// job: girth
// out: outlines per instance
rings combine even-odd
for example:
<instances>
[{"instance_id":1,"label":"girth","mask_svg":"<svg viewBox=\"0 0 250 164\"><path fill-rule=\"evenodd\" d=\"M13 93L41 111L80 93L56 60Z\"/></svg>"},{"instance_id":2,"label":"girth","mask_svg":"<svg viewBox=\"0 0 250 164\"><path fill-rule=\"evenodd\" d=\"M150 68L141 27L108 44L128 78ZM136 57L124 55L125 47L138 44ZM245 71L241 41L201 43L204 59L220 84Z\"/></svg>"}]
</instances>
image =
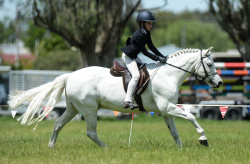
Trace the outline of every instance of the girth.
<instances>
[{"instance_id":1,"label":"girth","mask_svg":"<svg viewBox=\"0 0 250 164\"><path fill-rule=\"evenodd\" d=\"M135 91L134 93L134 97L136 102L139 106L139 110L141 111L145 111L144 107L143 107L141 95L145 90L147 87L149 80L147 81L148 77L149 79L149 74L148 72L145 64L141 65L140 66L137 62L138 66L140 75L140 78ZM111 66L110 73L110 74L116 77L122 77L123 84L124 88L124 91L127 92L128 84L130 81L132 77L130 73L127 68L127 67L121 65L119 62L115 61L114 60L114 64L112 68Z\"/></svg>"}]
</instances>

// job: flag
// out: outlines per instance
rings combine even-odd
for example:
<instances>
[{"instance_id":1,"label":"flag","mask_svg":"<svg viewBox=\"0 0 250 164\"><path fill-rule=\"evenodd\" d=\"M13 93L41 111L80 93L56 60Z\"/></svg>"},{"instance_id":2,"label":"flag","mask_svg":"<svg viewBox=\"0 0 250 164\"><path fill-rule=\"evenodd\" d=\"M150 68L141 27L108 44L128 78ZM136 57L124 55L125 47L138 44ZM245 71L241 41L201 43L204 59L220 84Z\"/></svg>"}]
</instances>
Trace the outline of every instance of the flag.
<instances>
[{"instance_id":1,"label":"flag","mask_svg":"<svg viewBox=\"0 0 250 164\"><path fill-rule=\"evenodd\" d=\"M229 106L221 106L219 107L221 112L222 117L223 119L227 111L228 107Z\"/></svg>"},{"instance_id":2,"label":"flag","mask_svg":"<svg viewBox=\"0 0 250 164\"><path fill-rule=\"evenodd\" d=\"M45 111L46 112L51 109L51 107L43 106L43 108ZM48 115L47 116L48 118Z\"/></svg>"},{"instance_id":3,"label":"flag","mask_svg":"<svg viewBox=\"0 0 250 164\"><path fill-rule=\"evenodd\" d=\"M114 111L115 116L117 117L118 113L118 111Z\"/></svg>"},{"instance_id":4,"label":"flag","mask_svg":"<svg viewBox=\"0 0 250 164\"><path fill-rule=\"evenodd\" d=\"M18 111L11 111L12 115L13 119L14 118L17 112Z\"/></svg>"}]
</instances>

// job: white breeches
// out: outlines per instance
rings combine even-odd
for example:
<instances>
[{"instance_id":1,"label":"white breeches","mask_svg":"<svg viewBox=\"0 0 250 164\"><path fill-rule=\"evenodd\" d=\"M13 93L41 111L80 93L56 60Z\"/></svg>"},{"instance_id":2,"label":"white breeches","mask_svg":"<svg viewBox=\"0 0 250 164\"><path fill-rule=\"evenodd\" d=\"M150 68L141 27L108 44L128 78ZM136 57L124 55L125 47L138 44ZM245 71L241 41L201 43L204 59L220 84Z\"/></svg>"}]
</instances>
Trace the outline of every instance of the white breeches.
<instances>
[{"instance_id":1,"label":"white breeches","mask_svg":"<svg viewBox=\"0 0 250 164\"><path fill-rule=\"evenodd\" d=\"M133 60L130 58L124 53L122 54L122 58L128 69L132 76L132 78L128 85L127 93L124 101L128 101L133 102L133 94L134 92L140 77L139 70L137 65L137 61L139 63L143 63L139 57L138 56L136 60Z\"/></svg>"}]
</instances>

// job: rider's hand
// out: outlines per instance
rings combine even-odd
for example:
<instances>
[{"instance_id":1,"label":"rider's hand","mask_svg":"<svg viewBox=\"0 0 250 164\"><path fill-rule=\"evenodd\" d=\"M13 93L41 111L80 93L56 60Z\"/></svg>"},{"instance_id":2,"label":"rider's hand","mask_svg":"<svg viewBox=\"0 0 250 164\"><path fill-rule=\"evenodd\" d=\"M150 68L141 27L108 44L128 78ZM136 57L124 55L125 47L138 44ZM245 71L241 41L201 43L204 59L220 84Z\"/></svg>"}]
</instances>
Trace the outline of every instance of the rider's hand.
<instances>
[{"instance_id":1,"label":"rider's hand","mask_svg":"<svg viewBox=\"0 0 250 164\"><path fill-rule=\"evenodd\" d=\"M159 61L162 63L166 63L166 57L159 57Z\"/></svg>"}]
</instances>

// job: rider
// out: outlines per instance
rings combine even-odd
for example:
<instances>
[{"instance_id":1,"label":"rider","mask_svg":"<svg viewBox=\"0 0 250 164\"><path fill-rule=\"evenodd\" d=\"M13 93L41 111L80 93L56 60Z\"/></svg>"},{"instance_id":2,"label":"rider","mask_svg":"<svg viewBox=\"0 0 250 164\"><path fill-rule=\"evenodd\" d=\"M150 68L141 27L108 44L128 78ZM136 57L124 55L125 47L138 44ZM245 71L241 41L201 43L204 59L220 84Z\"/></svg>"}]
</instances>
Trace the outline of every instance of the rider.
<instances>
[{"instance_id":1,"label":"rider","mask_svg":"<svg viewBox=\"0 0 250 164\"><path fill-rule=\"evenodd\" d=\"M140 77L139 70L137 64L138 63L143 63L137 55L141 52L146 56L150 58L155 61L159 61L163 63L167 62L166 61L166 57L161 54L152 43L150 31L154 22L156 22L156 21L153 14L149 11L142 11L138 14L137 19L137 23L139 24L139 28L136 30L131 39L129 37L128 39L125 47L121 48L122 53L122 58L132 76L132 78L128 85L127 93L122 107L126 108L130 107L131 108L136 108L140 107L136 104L133 104L133 94ZM148 52L145 47L146 44L153 53Z\"/></svg>"}]
</instances>

